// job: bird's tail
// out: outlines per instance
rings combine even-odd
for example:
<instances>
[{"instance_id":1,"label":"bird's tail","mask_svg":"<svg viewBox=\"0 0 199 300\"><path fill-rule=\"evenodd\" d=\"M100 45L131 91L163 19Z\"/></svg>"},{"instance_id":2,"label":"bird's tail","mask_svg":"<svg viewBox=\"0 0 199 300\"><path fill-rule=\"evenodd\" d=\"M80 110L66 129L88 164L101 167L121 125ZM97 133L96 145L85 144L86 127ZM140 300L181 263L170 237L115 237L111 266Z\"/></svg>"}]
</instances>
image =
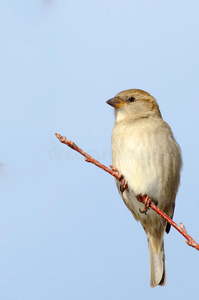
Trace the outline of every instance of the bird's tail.
<instances>
[{"instance_id":1,"label":"bird's tail","mask_svg":"<svg viewBox=\"0 0 199 300\"><path fill-rule=\"evenodd\" d=\"M148 238L149 257L150 259L150 283L151 287L154 287L158 285L163 286L166 284L166 275L165 262L164 245L164 241L161 241L161 246L154 237L149 234L147 234Z\"/></svg>"}]
</instances>

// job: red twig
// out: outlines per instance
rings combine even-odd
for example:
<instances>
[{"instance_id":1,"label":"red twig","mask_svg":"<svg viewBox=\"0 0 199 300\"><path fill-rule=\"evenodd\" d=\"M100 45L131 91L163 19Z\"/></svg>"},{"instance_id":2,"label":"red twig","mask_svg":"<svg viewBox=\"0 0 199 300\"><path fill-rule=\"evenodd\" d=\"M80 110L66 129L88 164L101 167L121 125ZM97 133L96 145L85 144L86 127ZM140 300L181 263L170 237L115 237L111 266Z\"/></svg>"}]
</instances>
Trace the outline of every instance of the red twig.
<instances>
[{"instance_id":1,"label":"red twig","mask_svg":"<svg viewBox=\"0 0 199 300\"><path fill-rule=\"evenodd\" d=\"M126 188L127 190L128 186L123 175L120 174L114 166L110 166L110 168L107 167L96 160L89 155L80 148L73 142L69 140L57 133L55 133L56 137L58 138L60 142L65 144L74 150L78 152L84 156L86 161L94 164L100 168L107 172L113 176L121 182L121 189L122 193ZM150 197L146 195L142 196L143 195L138 195L137 197L138 201L142 202L143 203L147 206L147 210L149 207L151 208L157 213L161 216L177 230L186 238L186 242L188 245L193 247L199 250L199 246L187 232L184 225L180 222L180 226L178 225L163 212L153 203L149 200Z\"/></svg>"},{"instance_id":2,"label":"red twig","mask_svg":"<svg viewBox=\"0 0 199 300\"><path fill-rule=\"evenodd\" d=\"M97 166L110 174L120 181L122 183L124 191L127 187L127 186L125 183L123 175L120 175L116 169L112 166L111 167L110 165L111 169L102 164L93 158L88 154L80 148L73 142L69 140L66 139L66 137L59 135L61 134L55 133L56 137L58 138L60 142L65 144L74 150L78 152L85 157L85 161L95 164Z\"/></svg>"}]
</instances>

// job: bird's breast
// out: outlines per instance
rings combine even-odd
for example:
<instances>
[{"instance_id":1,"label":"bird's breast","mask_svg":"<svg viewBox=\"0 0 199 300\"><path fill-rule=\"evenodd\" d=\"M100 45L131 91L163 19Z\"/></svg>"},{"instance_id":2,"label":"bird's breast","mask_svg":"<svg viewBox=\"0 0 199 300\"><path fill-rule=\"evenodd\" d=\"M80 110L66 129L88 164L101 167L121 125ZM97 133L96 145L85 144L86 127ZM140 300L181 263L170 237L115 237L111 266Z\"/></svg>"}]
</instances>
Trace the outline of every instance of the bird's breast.
<instances>
[{"instance_id":1,"label":"bird's breast","mask_svg":"<svg viewBox=\"0 0 199 300\"><path fill-rule=\"evenodd\" d=\"M170 170L173 173L174 162L176 158L171 149L175 148L175 141L172 137L172 134L169 127L169 130L156 120L154 122L150 120L150 122L138 122L135 124L124 123L119 125L116 124L113 130L112 137L112 163L125 178L128 183L129 188L134 191L135 194L141 193L146 194L156 199L160 198L162 193L163 188L167 185Z\"/></svg>"}]
</instances>

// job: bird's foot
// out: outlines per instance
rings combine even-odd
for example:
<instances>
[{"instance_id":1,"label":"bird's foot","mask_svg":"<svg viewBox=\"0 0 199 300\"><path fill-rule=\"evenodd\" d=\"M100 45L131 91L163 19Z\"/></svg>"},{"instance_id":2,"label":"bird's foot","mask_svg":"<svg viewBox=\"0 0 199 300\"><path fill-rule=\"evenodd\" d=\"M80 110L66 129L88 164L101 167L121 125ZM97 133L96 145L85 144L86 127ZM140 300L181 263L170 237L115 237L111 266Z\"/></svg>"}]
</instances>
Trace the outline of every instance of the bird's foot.
<instances>
[{"instance_id":1,"label":"bird's foot","mask_svg":"<svg viewBox=\"0 0 199 300\"><path fill-rule=\"evenodd\" d=\"M128 184L125 179L123 175L120 175L120 174L117 169L117 168L111 165L110 164L110 168L116 173L120 176L119 180L121 184L120 185L120 191L123 195L123 193L128 187Z\"/></svg>"},{"instance_id":2,"label":"bird's foot","mask_svg":"<svg viewBox=\"0 0 199 300\"><path fill-rule=\"evenodd\" d=\"M151 201L152 202L157 205L157 201L156 201L151 197L150 197L147 195L137 194L139 195L136 195L137 200L142 203L144 204L144 208L143 210L139 209L140 213L144 213L146 215L147 212L150 208ZM142 199L145 198L144 200Z\"/></svg>"}]
</instances>

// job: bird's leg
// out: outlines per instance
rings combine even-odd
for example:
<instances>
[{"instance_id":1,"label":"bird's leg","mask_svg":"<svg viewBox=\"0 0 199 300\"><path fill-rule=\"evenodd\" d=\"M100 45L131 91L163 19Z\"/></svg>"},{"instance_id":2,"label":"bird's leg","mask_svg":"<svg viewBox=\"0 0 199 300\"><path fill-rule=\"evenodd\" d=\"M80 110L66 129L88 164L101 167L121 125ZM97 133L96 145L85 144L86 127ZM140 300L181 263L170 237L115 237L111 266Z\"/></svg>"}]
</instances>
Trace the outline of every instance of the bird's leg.
<instances>
[{"instance_id":1,"label":"bird's leg","mask_svg":"<svg viewBox=\"0 0 199 300\"><path fill-rule=\"evenodd\" d=\"M150 207L150 203L152 202L156 205L157 205L157 201L156 201L151 197L150 197L147 195L145 195L139 194L135 196L139 202L144 203L144 208L143 210L139 209L140 213L144 213L146 216L146 214ZM145 198L145 200L142 199Z\"/></svg>"},{"instance_id":2,"label":"bird's leg","mask_svg":"<svg viewBox=\"0 0 199 300\"><path fill-rule=\"evenodd\" d=\"M121 177L117 180L119 180L121 184L120 185L120 192L123 193L128 187L128 185L123 175L118 174L120 173L118 171L114 166L110 165L110 167L113 171L119 175L121 175L119 176Z\"/></svg>"}]
</instances>

